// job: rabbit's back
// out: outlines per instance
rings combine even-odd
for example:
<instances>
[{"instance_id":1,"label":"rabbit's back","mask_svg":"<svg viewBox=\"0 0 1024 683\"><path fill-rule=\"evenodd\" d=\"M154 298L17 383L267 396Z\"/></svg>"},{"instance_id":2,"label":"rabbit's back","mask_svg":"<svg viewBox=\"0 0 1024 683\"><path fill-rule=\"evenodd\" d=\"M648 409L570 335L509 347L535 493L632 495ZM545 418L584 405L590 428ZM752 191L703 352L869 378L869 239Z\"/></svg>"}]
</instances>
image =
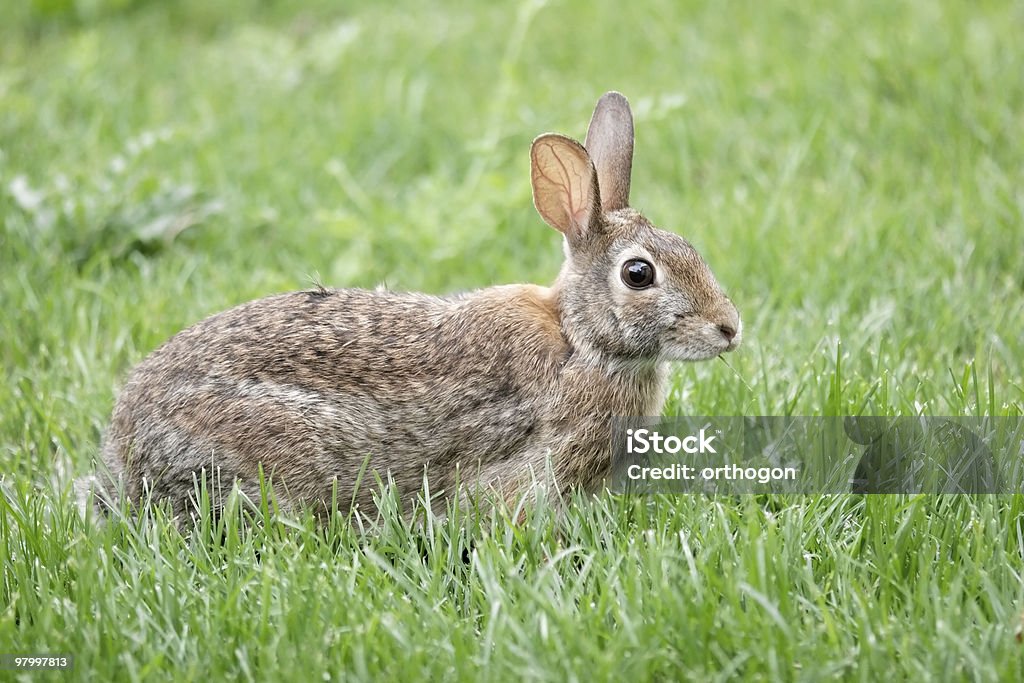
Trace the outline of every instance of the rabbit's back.
<instances>
[{"instance_id":1,"label":"rabbit's back","mask_svg":"<svg viewBox=\"0 0 1024 683\"><path fill-rule=\"evenodd\" d=\"M348 501L364 459L382 476L390 472L402 493L419 488L426 468L434 487L451 485L455 467L483 466L527 449L543 428L557 380L569 355L558 324L558 313L548 289L530 286L508 286L447 298L418 294L360 290L318 290L285 294L244 304L207 319L176 335L137 367L122 390L105 440L104 457L110 472L121 477L130 496L139 497L145 482L157 498L170 498L176 508L186 502L199 472L217 472L223 484L238 480L254 494L259 464L292 501L329 501L336 477L339 500ZM373 480L369 475L360 499L368 503Z\"/></svg>"}]
</instances>

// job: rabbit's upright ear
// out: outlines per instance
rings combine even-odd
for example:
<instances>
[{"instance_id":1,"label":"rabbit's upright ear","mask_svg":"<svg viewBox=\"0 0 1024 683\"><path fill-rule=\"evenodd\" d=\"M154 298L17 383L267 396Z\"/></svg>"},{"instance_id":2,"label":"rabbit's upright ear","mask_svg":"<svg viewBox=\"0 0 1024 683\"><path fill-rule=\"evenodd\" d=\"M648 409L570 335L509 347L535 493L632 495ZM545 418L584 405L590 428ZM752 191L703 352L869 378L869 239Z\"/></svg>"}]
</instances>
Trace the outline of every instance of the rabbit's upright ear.
<instances>
[{"instance_id":1,"label":"rabbit's upright ear","mask_svg":"<svg viewBox=\"0 0 1024 683\"><path fill-rule=\"evenodd\" d=\"M547 223L564 234L571 243L589 235L600 222L600 195L595 170L587 151L576 141L561 135L548 133L535 139L531 149L531 175L535 208Z\"/></svg>"},{"instance_id":2,"label":"rabbit's upright ear","mask_svg":"<svg viewBox=\"0 0 1024 683\"><path fill-rule=\"evenodd\" d=\"M628 206L634 141L633 119L628 102L624 96L617 92L611 91L602 96L596 105L587 133L585 146L595 166L601 191L602 209L607 212L617 210Z\"/></svg>"}]
</instances>

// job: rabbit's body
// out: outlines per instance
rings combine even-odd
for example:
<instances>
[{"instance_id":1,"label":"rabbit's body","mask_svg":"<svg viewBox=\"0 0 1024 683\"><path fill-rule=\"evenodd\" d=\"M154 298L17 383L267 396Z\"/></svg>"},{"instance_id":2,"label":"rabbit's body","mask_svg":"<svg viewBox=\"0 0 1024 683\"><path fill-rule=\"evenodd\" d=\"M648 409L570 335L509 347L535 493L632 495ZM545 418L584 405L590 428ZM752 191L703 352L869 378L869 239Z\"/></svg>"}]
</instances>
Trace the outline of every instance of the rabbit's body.
<instances>
[{"instance_id":1,"label":"rabbit's body","mask_svg":"<svg viewBox=\"0 0 1024 683\"><path fill-rule=\"evenodd\" d=\"M426 473L437 492L453 486L457 465L463 482L484 481L514 494L531 467L542 477L548 453L557 478L593 487L605 474L609 461L595 456L608 445L610 416L656 413L660 407L662 363L613 361L574 352L562 335L556 292L535 286L503 286L451 298L364 290L318 290L281 295L245 304L212 317L179 334L141 363L124 387L107 436L105 459L112 471L120 470L134 499L147 481L155 497L171 499L176 509L193 496L197 464L210 472L219 467L222 482L238 479L245 491L258 492L257 462L293 502L330 502L336 476L338 501L348 502L365 457L371 471L390 472L402 494L416 493ZM357 498L365 507L375 486L368 475Z\"/></svg>"},{"instance_id":2,"label":"rabbit's body","mask_svg":"<svg viewBox=\"0 0 1024 683\"><path fill-rule=\"evenodd\" d=\"M394 481L405 501L419 490L426 474L432 491L451 494L456 481L515 500L531 478L552 474L557 485L597 489L610 469L612 417L656 414L661 410L668 361L705 359L734 348L739 340L739 317L702 260L683 238L656 229L626 204L633 125L628 121L629 154L625 158L612 139L626 135L622 117L629 114L623 97L611 93L598 104L586 149L567 138L546 134L533 143L534 200L544 219L565 234L567 259L554 286L506 285L449 297L384 291L319 289L270 297L230 309L181 332L136 367L120 394L104 444L104 463L134 500L147 491L183 510L194 496L196 476L225 487L236 481L250 494L257 493L260 466L285 504L348 505L362 467ZM368 507L375 486L367 473L355 500ZM610 188L604 203L597 187Z\"/></svg>"}]
</instances>

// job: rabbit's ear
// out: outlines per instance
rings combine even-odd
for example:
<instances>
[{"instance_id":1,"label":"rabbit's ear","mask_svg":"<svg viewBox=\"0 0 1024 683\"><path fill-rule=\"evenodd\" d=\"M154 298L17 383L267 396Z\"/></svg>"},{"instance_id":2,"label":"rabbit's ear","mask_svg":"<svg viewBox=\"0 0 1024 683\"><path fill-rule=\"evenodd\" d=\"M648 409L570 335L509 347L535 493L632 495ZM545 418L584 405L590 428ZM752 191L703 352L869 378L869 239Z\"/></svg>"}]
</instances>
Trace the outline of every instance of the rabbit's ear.
<instances>
[{"instance_id":1,"label":"rabbit's ear","mask_svg":"<svg viewBox=\"0 0 1024 683\"><path fill-rule=\"evenodd\" d=\"M628 102L619 92L611 91L602 96L596 106L588 129L585 146L595 166L601 190L602 206L603 211L614 211L628 206L634 141L633 119Z\"/></svg>"},{"instance_id":2,"label":"rabbit's ear","mask_svg":"<svg viewBox=\"0 0 1024 683\"><path fill-rule=\"evenodd\" d=\"M599 220L600 208L600 199L597 179L592 162L586 150L576 141L561 135L549 133L535 139L531 149L531 174L534 204L538 212L547 223L564 234L572 242L590 233Z\"/></svg>"}]
</instances>

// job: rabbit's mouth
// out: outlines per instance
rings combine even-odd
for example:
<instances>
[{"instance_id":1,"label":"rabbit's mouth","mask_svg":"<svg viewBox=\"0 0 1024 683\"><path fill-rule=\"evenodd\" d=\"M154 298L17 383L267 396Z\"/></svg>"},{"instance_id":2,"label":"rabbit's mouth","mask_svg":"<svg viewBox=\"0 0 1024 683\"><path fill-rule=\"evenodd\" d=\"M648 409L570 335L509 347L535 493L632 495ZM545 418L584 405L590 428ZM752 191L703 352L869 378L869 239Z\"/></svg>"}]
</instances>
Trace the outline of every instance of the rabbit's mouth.
<instances>
[{"instance_id":1,"label":"rabbit's mouth","mask_svg":"<svg viewBox=\"0 0 1024 683\"><path fill-rule=\"evenodd\" d=\"M709 360L735 349L740 345L742 338L742 324L736 319L719 322L710 321L694 314L677 316L676 324L668 331L662 344L660 356L665 360L684 361L696 361Z\"/></svg>"}]
</instances>

